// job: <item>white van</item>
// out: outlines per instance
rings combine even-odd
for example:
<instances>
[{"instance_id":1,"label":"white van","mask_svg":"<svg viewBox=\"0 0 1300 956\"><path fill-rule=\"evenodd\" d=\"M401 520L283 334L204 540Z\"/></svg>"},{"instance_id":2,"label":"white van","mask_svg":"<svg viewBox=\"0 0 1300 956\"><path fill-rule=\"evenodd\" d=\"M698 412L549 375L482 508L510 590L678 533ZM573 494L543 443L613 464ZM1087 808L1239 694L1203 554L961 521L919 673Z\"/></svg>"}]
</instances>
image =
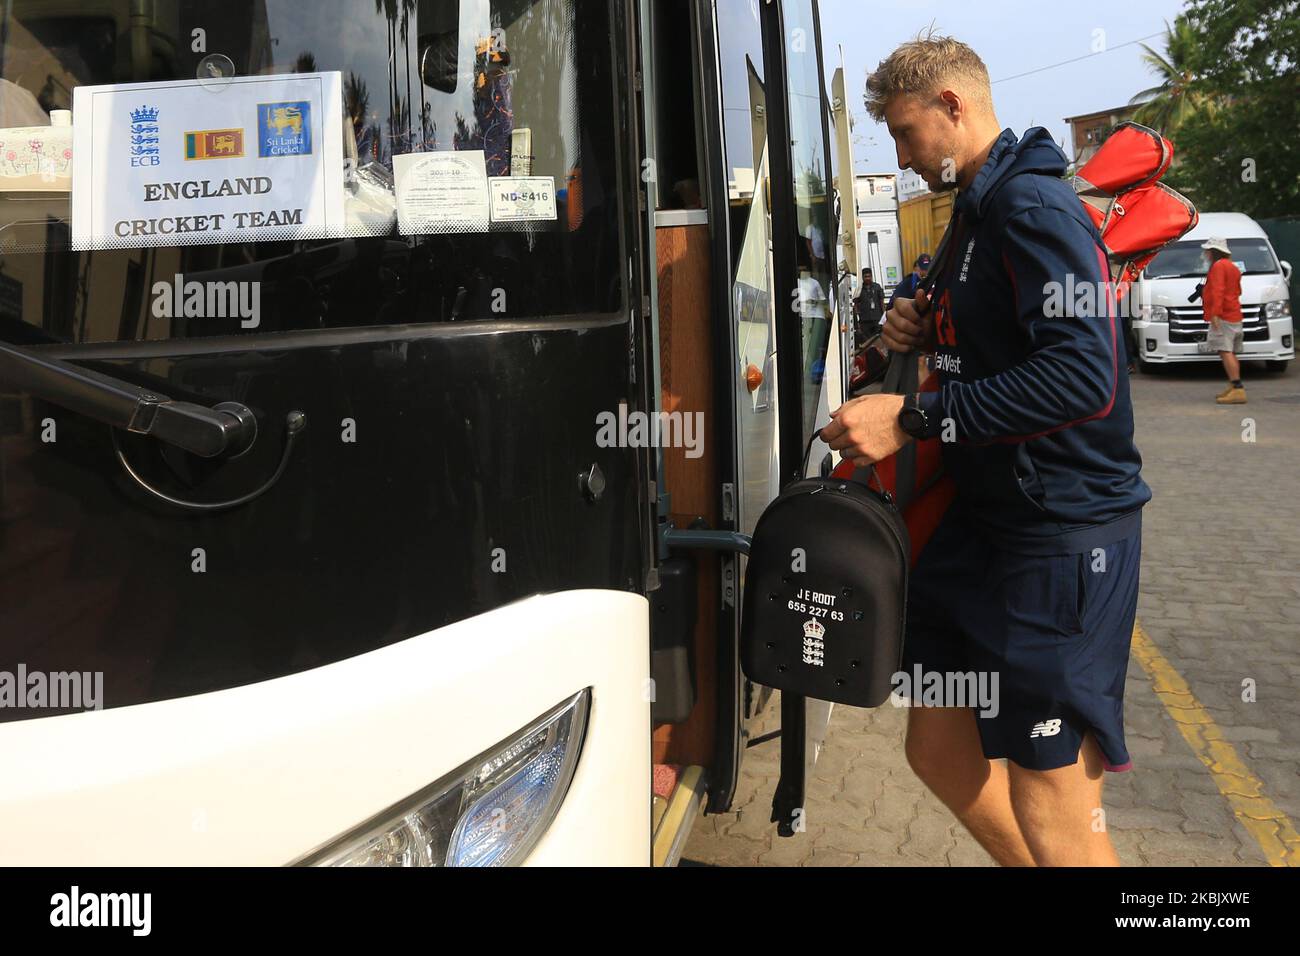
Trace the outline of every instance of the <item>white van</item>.
<instances>
[{"instance_id":1,"label":"white van","mask_svg":"<svg viewBox=\"0 0 1300 956\"><path fill-rule=\"evenodd\" d=\"M1270 371L1283 372L1294 355L1294 333L1289 293L1292 265L1279 261L1264 230L1251 218L1240 213L1202 213L1198 225L1182 239L1167 246L1144 271L1135 288L1133 330L1133 354L1142 368L1178 362L1218 362L1218 355L1198 353L1198 342L1204 341L1208 330L1200 300L1188 301L1205 277L1207 269L1201 245L1213 236L1226 238L1235 263L1242 272L1242 306L1244 341L1240 359L1263 361Z\"/></svg>"}]
</instances>

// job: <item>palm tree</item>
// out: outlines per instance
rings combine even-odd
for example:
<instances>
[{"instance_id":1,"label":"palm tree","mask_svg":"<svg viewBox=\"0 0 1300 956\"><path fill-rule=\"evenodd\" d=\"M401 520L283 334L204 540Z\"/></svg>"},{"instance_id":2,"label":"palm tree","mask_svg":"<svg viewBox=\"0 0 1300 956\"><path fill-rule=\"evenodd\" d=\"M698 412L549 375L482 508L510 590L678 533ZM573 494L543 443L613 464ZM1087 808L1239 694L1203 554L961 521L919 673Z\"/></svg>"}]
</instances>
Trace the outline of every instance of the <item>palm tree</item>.
<instances>
[{"instance_id":1,"label":"palm tree","mask_svg":"<svg viewBox=\"0 0 1300 956\"><path fill-rule=\"evenodd\" d=\"M409 105L399 94L397 98L394 111L388 122L390 134L389 139L394 152L406 153L411 151L410 137L412 128L411 123Z\"/></svg>"},{"instance_id":2,"label":"palm tree","mask_svg":"<svg viewBox=\"0 0 1300 956\"><path fill-rule=\"evenodd\" d=\"M344 84L344 106L349 118L353 136L358 144L359 149L367 143L365 132L370 113L370 97L366 82L357 73L349 71ZM364 158L359 158L359 164L363 165L366 160L372 160L376 158L373 154ZM369 145L373 151L373 141Z\"/></svg>"},{"instance_id":3,"label":"palm tree","mask_svg":"<svg viewBox=\"0 0 1300 956\"><path fill-rule=\"evenodd\" d=\"M397 21L398 15L397 0L374 0L375 11L384 15L387 21L388 27L389 100L390 116L396 112L396 104L398 92L396 59L395 58L397 38Z\"/></svg>"},{"instance_id":4,"label":"palm tree","mask_svg":"<svg viewBox=\"0 0 1300 956\"><path fill-rule=\"evenodd\" d=\"M411 72L409 30L411 18L417 11L417 0L401 0L401 17L400 36L405 49L406 65L406 82L408 122L407 136L408 142L407 148L411 150L411 141L413 132L410 127L411 85Z\"/></svg>"},{"instance_id":5,"label":"palm tree","mask_svg":"<svg viewBox=\"0 0 1300 956\"><path fill-rule=\"evenodd\" d=\"M1164 134L1171 134L1189 117L1200 110L1213 108L1213 99L1200 89L1198 78L1192 68L1201 39L1187 18L1177 17L1172 25L1166 20L1165 45L1166 53L1162 55L1143 43L1144 61L1162 82L1139 93L1130 100L1130 104L1141 104L1134 116L1135 121L1156 129Z\"/></svg>"}]
</instances>

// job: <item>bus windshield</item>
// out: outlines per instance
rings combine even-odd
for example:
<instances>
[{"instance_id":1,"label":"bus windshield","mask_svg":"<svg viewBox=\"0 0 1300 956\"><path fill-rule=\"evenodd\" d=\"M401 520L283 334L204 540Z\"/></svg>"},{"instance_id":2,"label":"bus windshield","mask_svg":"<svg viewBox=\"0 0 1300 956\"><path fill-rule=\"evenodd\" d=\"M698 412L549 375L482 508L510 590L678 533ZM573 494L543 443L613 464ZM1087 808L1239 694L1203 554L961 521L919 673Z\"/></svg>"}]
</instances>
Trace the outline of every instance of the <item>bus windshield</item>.
<instances>
[{"instance_id":1,"label":"bus windshield","mask_svg":"<svg viewBox=\"0 0 1300 956\"><path fill-rule=\"evenodd\" d=\"M624 299L617 158L619 145L609 4L574 0L254 0L10 0L0 29L0 340L23 343L112 342L463 320L533 319L621 312ZM260 316L189 314L183 305L185 282L256 283Z\"/></svg>"}]
</instances>

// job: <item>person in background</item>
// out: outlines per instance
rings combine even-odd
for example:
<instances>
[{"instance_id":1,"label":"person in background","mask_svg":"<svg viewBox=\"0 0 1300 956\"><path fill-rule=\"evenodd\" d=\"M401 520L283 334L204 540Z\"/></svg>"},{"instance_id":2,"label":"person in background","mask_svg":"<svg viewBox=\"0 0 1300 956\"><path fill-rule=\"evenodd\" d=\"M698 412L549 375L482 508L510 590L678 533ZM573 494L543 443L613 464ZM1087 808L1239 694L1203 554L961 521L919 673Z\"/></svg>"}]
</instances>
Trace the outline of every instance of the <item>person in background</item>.
<instances>
[{"instance_id":1,"label":"person in background","mask_svg":"<svg viewBox=\"0 0 1300 956\"><path fill-rule=\"evenodd\" d=\"M825 237L820 227L814 222L810 222L805 231L804 236L806 243L806 247L810 257L810 270L821 274L826 270L827 262L826 258L827 252Z\"/></svg>"},{"instance_id":2,"label":"person in background","mask_svg":"<svg viewBox=\"0 0 1300 956\"><path fill-rule=\"evenodd\" d=\"M884 313L884 294L881 286L874 282L872 269L866 267L862 272L862 284L858 296L854 301L855 330L859 347L878 331L880 321Z\"/></svg>"},{"instance_id":3,"label":"person in background","mask_svg":"<svg viewBox=\"0 0 1300 956\"><path fill-rule=\"evenodd\" d=\"M931 256L927 253L923 253L917 259L914 265L914 271L906 277L895 289L890 299L889 308L893 309L896 299L913 299L921 284L925 279L931 266Z\"/></svg>"},{"instance_id":4,"label":"person in background","mask_svg":"<svg viewBox=\"0 0 1300 956\"><path fill-rule=\"evenodd\" d=\"M703 209L704 205L698 180L691 178L677 181L673 187L673 192L682 209Z\"/></svg>"},{"instance_id":5,"label":"person in background","mask_svg":"<svg viewBox=\"0 0 1300 956\"><path fill-rule=\"evenodd\" d=\"M1214 237L1201 246L1211 263L1202 292L1203 315L1208 325L1207 350L1219 352L1229 383L1228 387L1216 397L1216 403L1224 405L1247 404L1247 395L1241 378L1240 363L1235 354L1240 351L1244 340L1240 300L1241 288L1241 272L1231 260L1231 253L1225 238Z\"/></svg>"}]
</instances>

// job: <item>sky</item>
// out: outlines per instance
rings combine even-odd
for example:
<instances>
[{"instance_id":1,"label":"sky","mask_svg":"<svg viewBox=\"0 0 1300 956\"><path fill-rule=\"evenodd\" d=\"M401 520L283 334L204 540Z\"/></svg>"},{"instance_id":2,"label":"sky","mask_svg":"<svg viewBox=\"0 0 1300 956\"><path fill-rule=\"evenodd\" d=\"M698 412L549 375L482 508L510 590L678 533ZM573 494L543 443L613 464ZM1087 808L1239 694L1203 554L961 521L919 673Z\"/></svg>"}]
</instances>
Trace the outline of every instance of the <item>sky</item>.
<instances>
[{"instance_id":1,"label":"sky","mask_svg":"<svg viewBox=\"0 0 1300 956\"><path fill-rule=\"evenodd\" d=\"M1062 0L820 0L827 85L840 62L839 47L843 47L847 94L855 118L854 149L857 172L898 173L897 159L887 130L867 116L862 99L867 74L899 44L932 26L971 45L989 68L995 105L1000 123L1020 133L1033 126L1044 126L1072 159L1067 117L1125 105L1133 95L1158 83L1143 60L1140 39L1163 54L1165 21L1173 19L1183 7L1181 0L1092 0L1086 3Z\"/></svg>"}]
</instances>

